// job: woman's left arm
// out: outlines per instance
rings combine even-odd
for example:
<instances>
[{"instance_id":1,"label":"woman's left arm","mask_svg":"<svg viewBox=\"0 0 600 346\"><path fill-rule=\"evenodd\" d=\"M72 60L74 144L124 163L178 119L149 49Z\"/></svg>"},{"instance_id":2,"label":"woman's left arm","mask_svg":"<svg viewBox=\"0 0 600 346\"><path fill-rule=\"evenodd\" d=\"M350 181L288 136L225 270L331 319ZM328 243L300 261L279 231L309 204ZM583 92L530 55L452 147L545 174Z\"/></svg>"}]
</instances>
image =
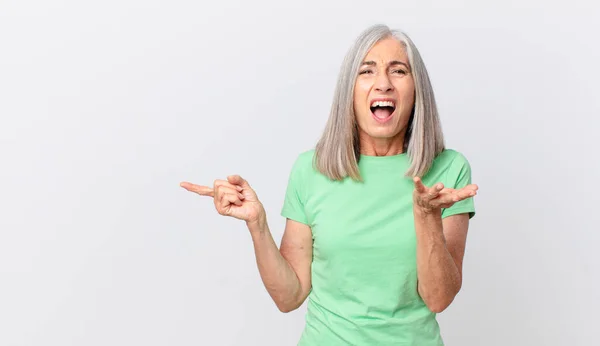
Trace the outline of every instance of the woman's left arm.
<instances>
[{"instance_id":1,"label":"woman's left arm","mask_svg":"<svg viewBox=\"0 0 600 346\"><path fill-rule=\"evenodd\" d=\"M475 195L477 190L477 185L472 184L458 190L454 189L444 188L442 184L438 184L430 188L424 186L419 179L415 178L414 204L413 208L417 243L417 257L418 291L426 304L432 312L440 313L448 307L460 290L462 283L462 266L469 223L469 214L465 213L449 216L442 219L442 208L448 208L457 202Z\"/></svg>"}]
</instances>

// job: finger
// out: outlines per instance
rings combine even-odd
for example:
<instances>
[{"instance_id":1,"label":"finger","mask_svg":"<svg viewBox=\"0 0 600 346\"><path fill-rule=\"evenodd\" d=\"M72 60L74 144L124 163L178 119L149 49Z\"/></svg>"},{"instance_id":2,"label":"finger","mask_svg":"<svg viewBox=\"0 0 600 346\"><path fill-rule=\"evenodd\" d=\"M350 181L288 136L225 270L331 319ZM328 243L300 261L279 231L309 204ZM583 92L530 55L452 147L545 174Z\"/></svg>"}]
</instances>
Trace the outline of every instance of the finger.
<instances>
[{"instance_id":1,"label":"finger","mask_svg":"<svg viewBox=\"0 0 600 346\"><path fill-rule=\"evenodd\" d=\"M216 188L215 189L215 196L218 196L220 199L222 195L226 194L230 194L237 195L243 200L244 198L243 194L236 189L232 187L226 186L220 186Z\"/></svg>"},{"instance_id":2,"label":"finger","mask_svg":"<svg viewBox=\"0 0 600 346\"><path fill-rule=\"evenodd\" d=\"M444 185L441 183L439 183L428 189L428 195L429 199L433 199L437 197L444 188Z\"/></svg>"},{"instance_id":3,"label":"finger","mask_svg":"<svg viewBox=\"0 0 600 346\"><path fill-rule=\"evenodd\" d=\"M442 189L438 191L438 195L433 199L428 202L432 204L432 205L441 206L445 205L449 203L452 204L456 202L457 192L457 190L451 188L447 188L443 187Z\"/></svg>"},{"instance_id":4,"label":"finger","mask_svg":"<svg viewBox=\"0 0 600 346\"><path fill-rule=\"evenodd\" d=\"M183 182L179 185L183 188L191 192L193 192L203 196L207 196L214 197L214 191L212 188L205 186L198 185L187 182Z\"/></svg>"},{"instance_id":5,"label":"finger","mask_svg":"<svg viewBox=\"0 0 600 346\"><path fill-rule=\"evenodd\" d=\"M428 191L427 190L426 188L419 177L414 177L413 179L415 186L416 191L420 193L424 193Z\"/></svg>"},{"instance_id":6,"label":"finger","mask_svg":"<svg viewBox=\"0 0 600 346\"><path fill-rule=\"evenodd\" d=\"M464 200L475 195L477 193L473 190L467 189L463 189L459 190L450 190L446 193L442 196L444 197L439 198L441 203L444 204L448 203L453 204L460 201Z\"/></svg>"},{"instance_id":7,"label":"finger","mask_svg":"<svg viewBox=\"0 0 600 346\"><path fill-rule=\"evenodd\" d=\"M462 199L460 200L475 196L477 193L475 188L464 188L459 190L458 190L456 194Z\"/></svg>"},{"instance_id":8,"label":"finger","mask_svg":"<svg viewBox=\"0 0 600 346\"><path fill-rule=\"evenodd\" d=\"M464 188L468 188L474 191L477 191L479 188L477 184L470 184L468 185Z\"/></svg>"},{"instance_id":9,"label":"finger","mask_svg":"<svg viewBox=\"0 0 600 346\"><path fill-rule=\"evenodd\" d=\"M239 193L226 193L222 195L221 201L222 205L220 205L224 208L228 206L229 204L233 204L237 206L241 206L243 204L240 198L239 197Z\"/></svg>"},{"instance_id":10,"label":"finger","mask_svg":"<svg viewBox=\"0 0 600 346\"><path fill-rule=\"evenodd\" d=\"M234 189L238 191L242 191L242 189L239 185L235 185L225 180L215 180L213 184L215 187L216 190L219 187L228 187L232 189Z\"/></svg>"},{"instance_id":11,"label":"finger","mask_svg":"<svg viewBox=\"0 0 600 346\"><path fill-rule=\"evenodd\" d=\"M250 188L250 186L247 181L240 176L238 175L231 175L227 177L227 180L232 184L241 186L243 189Z\"/></svg>"}]
</instances>

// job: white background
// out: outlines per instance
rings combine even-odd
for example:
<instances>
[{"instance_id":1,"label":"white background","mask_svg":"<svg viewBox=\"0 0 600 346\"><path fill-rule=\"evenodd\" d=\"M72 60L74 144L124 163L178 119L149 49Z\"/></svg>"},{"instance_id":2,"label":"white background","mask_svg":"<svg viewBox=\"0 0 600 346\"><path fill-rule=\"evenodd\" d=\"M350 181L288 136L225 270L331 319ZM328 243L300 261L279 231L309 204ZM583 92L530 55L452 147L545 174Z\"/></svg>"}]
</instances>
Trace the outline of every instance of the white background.
<instances>
[{"instance_id":1,"label":"white background","mask_svg":"<svg viewBox=\"0 0 600 346\"><path fill-rule=\"evenodd\" d=\"M598 185L599 86L598 5L592 2L504 1L300 1L293 3L268 1L19 1L1 0L0 13L0 345L295 345L303 327L305 307L286 315L277 310L262 285L256 267L251 240L243 223L217 215L211 201L182 190L178 185L183 179L206 185L235 172L250 180L266 207L273 235L279 243L285 222L279 215L289 171L297 154L313 147L325 124L341 59L357 35L370 24L381 23L407 31L419 48L431 74L449 147L461 151L471 161L474 182L480 185L464 266L464 287L452 306L438 317L447 345L598 345L597 313L600 309Z\"/></svg>"}]
</instances>

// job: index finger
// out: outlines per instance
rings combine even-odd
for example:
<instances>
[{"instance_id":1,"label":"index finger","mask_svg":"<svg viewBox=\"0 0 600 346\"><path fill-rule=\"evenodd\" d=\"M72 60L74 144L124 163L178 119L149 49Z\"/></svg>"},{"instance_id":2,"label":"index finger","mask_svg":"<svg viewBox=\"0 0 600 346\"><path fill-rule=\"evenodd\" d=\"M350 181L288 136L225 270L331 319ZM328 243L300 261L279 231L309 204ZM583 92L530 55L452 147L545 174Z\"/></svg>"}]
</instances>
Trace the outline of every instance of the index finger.
<instances>
[{"instance_id":1,"label":"index finger","mask_svg":"<svg viewBox=\"0 0 600 346\"><path fill-rule=\"evenodd\" d=\"M211 188L207 186L203 186L194 184L187 182L183 182L179 185L183 188L191 192L194 192L200 195L214 197L214 190Z\"/></svg>"},{"instance_id":2,"label":"index finger","mask_svg":"<svg viewBox=\"0 0 600 346\"><path fill-rule=\"evenodd\" d=\"M471 186L467 186L455 191L455 200L457 201L469 198L474 196L477 194L477 190L475 187Z\"/></svg>"}]
</instances>

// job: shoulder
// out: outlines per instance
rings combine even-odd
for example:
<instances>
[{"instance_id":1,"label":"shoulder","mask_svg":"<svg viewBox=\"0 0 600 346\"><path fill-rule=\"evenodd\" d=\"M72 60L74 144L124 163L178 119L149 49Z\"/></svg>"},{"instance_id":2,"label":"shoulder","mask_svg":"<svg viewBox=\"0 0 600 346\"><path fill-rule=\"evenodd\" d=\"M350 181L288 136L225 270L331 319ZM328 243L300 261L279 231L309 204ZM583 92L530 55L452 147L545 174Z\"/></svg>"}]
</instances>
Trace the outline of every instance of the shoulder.
<instances>
[{"instance_id":1,"label":"shoulder","mask_svg":"<svg viewBox=\"0 0 600 346\"><path fill-rule=\"evenodd\" d=\"M304 151L297 155L297 162L299 162L303 164L308 164L312 165L315 153L315 149L311 149Z\"/></svg>"},{"instance_id":2,"label":"shoulder","mask_svg":"<svg viewBox=\"0 0 600 346\"><path fill-rule=\"evenodd\" d=\"M469 164L467 159L464 154L454 149L445 149L435 158L434 162L441 165L450 166L458 164L458 165Z\"/></svg>"},{"instance_id":3,"label":"shoulder","mask_svg":"<svg viewBox=\"0 0 600 346\"><path fill-rule=\"evenodd\" d=\"M308 184L313 180L315 170L313 163L314 154L315 150L314 149L301 152L294 158L289 171L287 193L288 196L294 196L300 201L305 201L307 193L307 186L312 184Z\"/></svg>"},{"instance_id":4,"label":"shoulder","mask_svg":"<svg viewBox=\"0 0 600 346\"><path fill-rule=\"evenodd\" d=\"M311 150L306 150L297 154L295 159L293 163L293 171L310 171L313 167L315 151L314 149L309 149Z\"/></svg>"},{"instance_id":5,"label":"shoulder","mask_svg":"<svg viewBox=\"0 0 600 346\"><path fill-rule=\"evenodd\" d=\"M446 187L455 189L459 189L471 184L472 177L471 174L471 167L469 162L465 155L456 150L450 149L446 149L436 157L437 172L439 179L436 180L443 182ZM442 214L443 218L453 215L463 213L468 213L470 219L475 215L474 202L472 198L468 198L461 201L454 203L451 207L443 209Z\"/></svg>"},{"instance_id":6,"label":"shoulder","mask_svg":"<svg viewBox=\"0 0 600 346\"><path fill-rule=\"evenodd\" d=\"M434 180L444 180L448 182L456 180L458 176L466 175L470 174L471 169L470 164L466 156L459 151L454 149L444 149L435 159L427 175Z\"/></svg>"},{"instance_id":7,"label":"shoulder","mask_svg":"<svg viewBox=\"0 0 600 346\"><path fill-rule=\"evenodd\" d=\"M314 158L315 152L314 148L309 150L306 150L297 154L292 163L291 168L291 176L300 178L300 177L304 178L311 174L314 170Z\"/></svg>"},{"instance_id":8,"label":"shoulder","mask_svg":"<svg viewBox=\"0 0 600 346\"><path fill-rule=\"evenodd\" d=\"M438 171L446 171L446 172L470 170L471 168L469 161L465 155L459 151L454 149L444 149L435 159L433 164L432 169Z\"/></svg>"}]
</instances>

